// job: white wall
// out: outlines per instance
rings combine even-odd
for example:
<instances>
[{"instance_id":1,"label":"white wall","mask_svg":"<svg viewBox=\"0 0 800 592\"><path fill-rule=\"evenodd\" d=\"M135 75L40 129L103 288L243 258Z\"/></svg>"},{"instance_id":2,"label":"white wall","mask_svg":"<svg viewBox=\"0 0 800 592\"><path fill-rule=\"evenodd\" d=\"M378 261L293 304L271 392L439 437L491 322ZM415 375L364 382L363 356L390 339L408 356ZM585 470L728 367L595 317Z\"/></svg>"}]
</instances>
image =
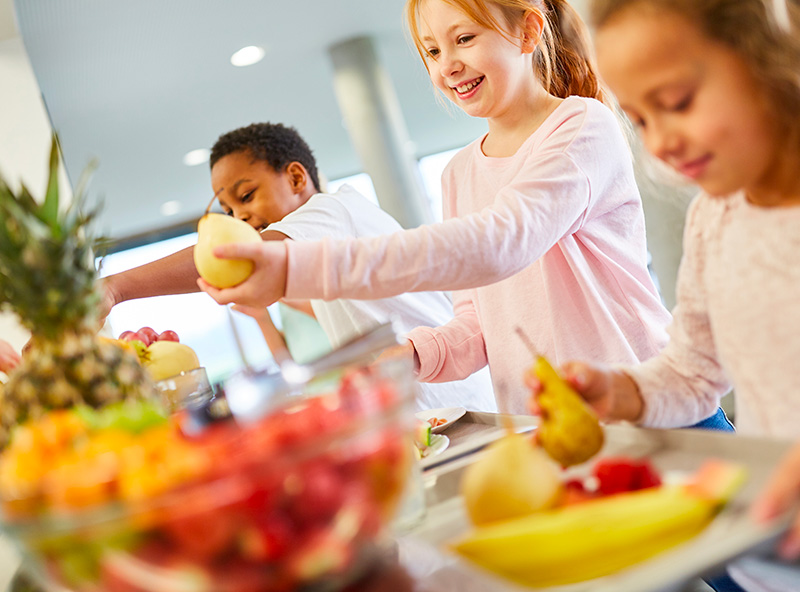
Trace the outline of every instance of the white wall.
<instances>
[{"instance_id":1,"label":"white wall","mask_svg":"<svg viewBox=\"0 0 800 592\"><path fill-rule=\"evenodd\" d=\"M46 188L47 172L50 144L51 128L39 89L20 36L0 41L0 139L0 171L8 183L15 189L22 181L36 197L43 195ZM28 334L11 314L0 314L0 338L7 340L19 350L28 339ZM60 182L64 197L69 199L70 191L66 176L62 169Z\"/></svg>"}]
</instances>

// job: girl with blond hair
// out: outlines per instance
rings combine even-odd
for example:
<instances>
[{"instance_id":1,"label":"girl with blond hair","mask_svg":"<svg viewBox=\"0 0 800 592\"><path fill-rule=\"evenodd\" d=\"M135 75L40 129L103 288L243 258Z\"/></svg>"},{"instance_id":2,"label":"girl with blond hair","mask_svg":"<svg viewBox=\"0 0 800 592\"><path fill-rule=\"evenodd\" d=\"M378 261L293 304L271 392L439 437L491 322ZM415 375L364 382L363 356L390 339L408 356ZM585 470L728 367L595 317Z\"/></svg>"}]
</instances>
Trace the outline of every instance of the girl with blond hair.
<instances>
[{"instance_id":1,"label":"girl with blond hair","mask_svg":"<svg viewBox=\"0 0 800 592\"><path fill-rule=\"evenodd\" d=\"M669 315L662 305L647 268L644 217L626 140L596 76L585 26L566 0L409 0L406 12L411 35L436 89L466 113L486 119L489 132L458 152L442 176L445 222L369 239L232 246L215 251L220 256L250 258L257 264L251 278L233 289L217 290L201 281L200 285L218 301L265 306L280 298L380 298L408 291L454 289L456 319L442 327L414 329L403 352L415 358L420 381L449 381L466 376L489 363L500 410L523 413L527 408L523 374L531 363L530 354L514 336L514 326L523 327L538 351L558 363L578 356L605 363L633 363L653 356L664 346Z\"/></svg>"}]
</instances>

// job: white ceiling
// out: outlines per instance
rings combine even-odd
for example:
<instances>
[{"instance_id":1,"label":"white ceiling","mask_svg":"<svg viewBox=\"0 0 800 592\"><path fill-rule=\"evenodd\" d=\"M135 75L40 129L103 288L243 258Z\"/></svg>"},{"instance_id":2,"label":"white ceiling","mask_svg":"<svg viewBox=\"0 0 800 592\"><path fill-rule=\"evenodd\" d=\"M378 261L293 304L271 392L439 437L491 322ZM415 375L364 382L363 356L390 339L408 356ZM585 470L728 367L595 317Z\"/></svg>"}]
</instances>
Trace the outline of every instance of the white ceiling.
<instances>
[{"instance_id":1,"label":"white ceiling","mask_svg":"<svg viewBox=\"0 0 800 592\"><path fill-rule=\"evenodd\" d=\"M393 81L418 157L465 144L484 131L484 123L443 107L435 97L422 64L408 42L402 26L402 0L138 0L14 0L20 31L55 130L60 134L68 174L74 182L91 157L100 159L90 192L105 202L100 230L118 239L198 218L210 197L208 166L185 167L181 157L192 148L210 147L221 133L259 120L293 124L310 144L326 177L339 178L362 170L343 124L333 91L332 68L326 49L332 44L359 35L373 36L379 55ZM230 55L244 45L261 45L267 49L266 59L253 66L238 69L229 64ZM160 215L160 204L172 200L181 201L181 213L169 218ZM0 21L3 13L11 0L0 0Z\"/></svg>"}]
</instances>

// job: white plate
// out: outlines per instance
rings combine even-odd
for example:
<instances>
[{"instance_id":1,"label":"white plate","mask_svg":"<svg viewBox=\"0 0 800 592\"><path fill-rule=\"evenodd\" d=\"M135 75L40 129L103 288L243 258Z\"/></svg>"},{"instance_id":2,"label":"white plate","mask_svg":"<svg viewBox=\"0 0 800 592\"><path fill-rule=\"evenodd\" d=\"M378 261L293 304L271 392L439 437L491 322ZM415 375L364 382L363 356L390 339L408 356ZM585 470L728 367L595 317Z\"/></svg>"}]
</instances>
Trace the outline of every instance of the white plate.
<instances>
[{"instance_id":1,"label":"white plate","mask_svg":"<svg viewBox=\"0 0 800 592\"><path fill-rule=\"evenodd\" d=\"M415 414L416 418L424 422L432 418L446 419L446 422L436 427L433 427L431 431L435 434L445 430L459 419L465 415L466 409L462 407L455 407L451 408L440 408L420 411Z\"/></svg>"},{"instance_id":2,"label":"white plate","mask_svg":"<svg viewBox=\"0 0 800 592\"><path fill-rule=\"evenodd\" d=\"M450 441L448 437L444 435L436 434L431 436L431 445L424 450L422 458L429 458L437 455L444 451L449 445Z\"/></svg>"}]
</instances>

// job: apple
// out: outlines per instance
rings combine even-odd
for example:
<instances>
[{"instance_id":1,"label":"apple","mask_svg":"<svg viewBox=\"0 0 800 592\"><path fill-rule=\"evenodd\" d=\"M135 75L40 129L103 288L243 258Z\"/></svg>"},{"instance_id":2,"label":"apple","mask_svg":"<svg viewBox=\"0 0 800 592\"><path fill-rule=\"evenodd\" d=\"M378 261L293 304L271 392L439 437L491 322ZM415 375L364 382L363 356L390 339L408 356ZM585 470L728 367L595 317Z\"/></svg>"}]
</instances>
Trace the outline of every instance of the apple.
<instances>
[{"instance_id":1,"label":"apple","mask_svg":"<svg viewBox=\"0 0 800 592\"><path fill-rule=\"evenodd\" d=\"M166 330L159 334L157 338L158 341L167 341L180 342L179 338L176 332L171 330Z\"/></svg>"}]
</instances>

